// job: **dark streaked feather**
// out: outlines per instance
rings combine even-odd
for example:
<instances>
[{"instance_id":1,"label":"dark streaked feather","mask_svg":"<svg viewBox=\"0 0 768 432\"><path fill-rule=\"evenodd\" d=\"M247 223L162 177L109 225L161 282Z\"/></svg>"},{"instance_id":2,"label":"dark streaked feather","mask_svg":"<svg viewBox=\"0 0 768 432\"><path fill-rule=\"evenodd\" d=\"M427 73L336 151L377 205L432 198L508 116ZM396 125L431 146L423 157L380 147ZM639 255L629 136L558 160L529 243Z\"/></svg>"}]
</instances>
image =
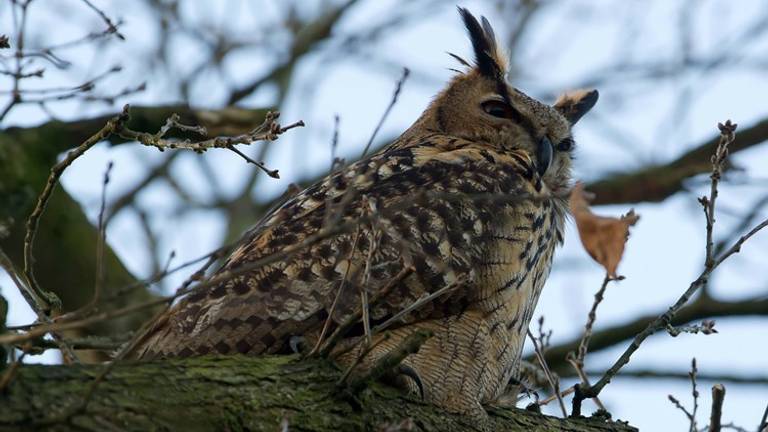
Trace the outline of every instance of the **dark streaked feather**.
<instances>
[{"instance_id":1,"label":"dark streaked feather","mask_svg":"<svg viewBox=\"0 0 768 432\"><path fill-rule=\"evenodd\" d=\"M466 9L459 7L458 9L468 31L475 55L475 59L476 65L481 75L491 78L497 79L503 76L502 68L495 57L496 49L495 51L496 44L495 40L491 39L493 32L489 35L473 15Z\"/></svg>"},{"instance_id":2,"label":"dark streaked feather","mask_svg":"<svg viewBox=\"0 0 768 432\"><path fill-rule=\"evenodd\" d=\"M446 53L448 54L455 59L461 64L464 66L471 68L472 67L471 64L461 57L453 53L449 52Z\"/></svg>"}]
</instances>

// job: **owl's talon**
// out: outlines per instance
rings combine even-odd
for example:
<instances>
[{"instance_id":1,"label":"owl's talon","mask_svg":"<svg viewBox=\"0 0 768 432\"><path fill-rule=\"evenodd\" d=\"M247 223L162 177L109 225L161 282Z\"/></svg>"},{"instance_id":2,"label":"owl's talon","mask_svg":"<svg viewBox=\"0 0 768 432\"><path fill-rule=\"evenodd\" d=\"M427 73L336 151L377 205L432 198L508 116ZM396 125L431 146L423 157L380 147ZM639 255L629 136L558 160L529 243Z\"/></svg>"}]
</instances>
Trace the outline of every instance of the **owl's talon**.
<instances>
[{"instance_id":1,"label":"owl's talon","mask_svg":"<svg viewBox=\"0 0 768 432\"><path fill-rule=\"evenodd\" d=\"M306 341L304 337L300 336L291 336L289 340L289 345L293 353L297 354L301 354L305 351L306 347Z\"/></svg>"},{"instance_id":2,"label":"owl's talon","mask_svg":"<svg viewBox=\"0 0 768 432\"><path fill-rule=\"evenodd\" d=\"M421 379L415 370L409 365L402 364L398 366L397 373L411 379L415 383L418 388L421 400L424 400L424 396L425 397L423 384Z\"/></svg>"}]
</instances>

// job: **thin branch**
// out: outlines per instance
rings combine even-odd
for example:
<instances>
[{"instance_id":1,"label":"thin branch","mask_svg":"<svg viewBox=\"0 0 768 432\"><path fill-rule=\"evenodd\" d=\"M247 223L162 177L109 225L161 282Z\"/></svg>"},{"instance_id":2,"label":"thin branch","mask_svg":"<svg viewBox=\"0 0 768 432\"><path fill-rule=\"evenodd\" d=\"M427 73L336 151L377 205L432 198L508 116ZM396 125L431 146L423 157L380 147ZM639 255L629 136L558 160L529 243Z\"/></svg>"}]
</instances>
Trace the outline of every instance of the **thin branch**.
<instances>
[{"instance_id":1,"label":"thin branch","mask_svg":"<svg viewBox=\"0 0 768 432\"><path fill-rule=\"evenodd\" d=\"M452 291L465 282L462 278L456 281L430 294L422 296L411 304L398 312L384 322L374 327L372 331L374 334L382 332L393 324L399 321L408 314L437 298L447 293Z\"/></svg>"},{"instance_id":2,"label":"thin branch","mask_svg":"<svg viewBox=\"0 0 768 432\"><path fill-rule=\"evenodd\" d=\"M570 364L575 371L581 383L584 388L589 388L591 385L588 375L584 372L584 368L583 364L578 361L570 352L569 355L566 359ZM606 410L605 406L599 398L596 395L593 399L594 403L602 410ZM580 415L577 409L572 412L572 415L576 416Z\"/></svg>"},{"instance_id":3,"label":"thin branch","mask_svg":"<svg viewBox=\"0 0 768 432\"><path fill-rule=\"evenodd\" d=\"M705 195L699 199L704 209L706 224L706 243L705 266L710 269L714 264L713 247L714 249L713 233L713 229L715 221L715 203L718 196L718 185L721 178L724 164L728 154L728 146L734 139L734 133L737 125L732 125L728 120L725 125L719 124L718 126L721 132L721 136L720 141L711 160L712 162L712 172L710 176L710 194L708 199Z\"/></svg>"},{"instance_id":4,"label":"thin branch","mask_svg":"<svg viewBox=\"0 0 768 432\"><path fill-rule=\"evenodd\" d=\"M697 428L696 417L698 409L698 403L699 393L697 387L696 376L698 371L695 358L693 358L691 364L691 370L689 374L690 379L692 388L693 408L691 415L691 421L690 425L689 432L697 432Z\"/></svg>"},{"instance_id":5,"label":"thin branch","mask_svg":"<svg viewBox=\"0 0 768 432\"><path fill-rule=\"evenodd\" d=\"M323 348L319 350L318 354L322 356L327 356L331 352L338 342L362 317L362 311L357 311L351 315L341 324L334 331L323 346ZM406 266L371 298L370 305L372 307L376 305L383 299L398 285L416 270L410 266Z\"/></svg>"},{"instance_id":6,"label":"thin branch","mask_svg":"<svg viewBox=\"0 0 768 432\"><path fill-rule=\"evenodd\" d=\"M606 274L600 289L596 292L592 306L588 315L587 323L585 325L585 329L576 354L576 360L583 369L585 359L592 334L593 325L596 319L596 312L597 308L604 298L604 294L607 286L610 281L613 280L610 275Z\"/></svg>"},{"instance_id":7,"label":"thin branch","mask_svg":"<svg viewBox=\"0 0 768 432\"><path fill-rule=\"evenodd\" d=\"M671 324L666 327L667 332L673 337L675 337L682 333L696 334L701 333L705 335L715 334L719 332L715 328L715 320L703 320L700 324L685 326L673 327Z\"/></svg>"},{"instance_id":8,"label":"thin branch","mask_svg":"<svg viewBox=\"0 0 768 432\"><path fill-rule=\"evenodd\" d=\"M369 150L375 138L387 117L396 103L404 83L408 77L410 72L408 68L403 68L403 72L401 78L398 80L390 102L368 141L362 153L361 158L365 156Z\"/></svg>"},{"instance_id":9,"label":"thin branch","mask_svg":"<svg viewBox=\"0 0 768 432\"><path fill-rule=\"evenodd\" d=\"M362 320L363 325L365 342L367 345L371 345L371 341L372 333L370 323L370 306L368 296L368 282L370 274L370 268L373 256L377 249L381 235L381 232L376 230L372 222L370 234L371 238L368 242L369 246L367 254L362 282L359 287L361 304Z\"/></svg>"},{"instance_id":10,"label":"thin branch","mask_svg":"<svg viewBox=\"0 0 768 432\"><path fill-rule=\"evenodd\" d=\"M339 114L334 114L334 126L332 138L331 143L331 163L329 173L334 173L337 169L337 165L341 165L342 163L336 156L338 145L339 140L340 118Z\"/></svg>"},{"instance_id":11,"label":"thin branch","mask_svg":"<svg viewBox=\"0 0 768 432\"><path fill-rule=\"evenodd\" d=\"M575 392L575 386L571 386L557 394L554 394L538 402L538 405L543 406L548 404L553 401L558 399L562 400L562 398L571 394Z\"/></svg>"},{"instance_id":12,"label":"thin branch","mask_svg":"<svg viewBox=\"0 0 768 432\"><path fill-rule=\"evenodd\" d=\"M129 105L125 105L122 112L108 121L106 125L79 146L69 152L62 161L53 166L44 188L39 197L36 205L29 217L26 224L26 233L24 241L24 274L32 291L30 295L35 301L30 305L40 317L47 316L52 309L57 310L61 308L61 302L55 294L43 290L36 281L33 268L33 247L40 220L45 210L49 200L65 169L92 147L96 144L107 138L123 127L128 118Z\"/></svg>"},{"instance_id":13,"label":"thin branch","mask_svg":"<svg viewBox=\"0 0 768 432\"><path fill-rule=\"evenodd\" d=\"M349 276L349 272L352 267L351 262L352 256L357 249L357 246L360 234L360 230L358 226L349 254L347 258L348 264L345 270L343 278L339 283L339 287L332 303L320 334L316 343L312 350L306 355L311 356L316 354L320 347L333 319L334 313Z\"/></svg>"},{"instance_id":14,"label":"thin branch","mask_svg":"<svg viewBox=\"0 0 768 432\"><path fill-rule=\"evenodd\" d=\"M534 346L535 353L541 367L545 374L555 396L556 396L564 419L568 416L566 408L560 392L558 380L554 377L545 360L540 346L530 330L527 330L527 334Z\"/></svg>"},{"instance_id":15,"label":"thin branch","mask_svg":"<svg viewBox=\"0 0 768 432\"><path fill-rule=\"evenodd\" d=\"M613 280L622 280L622 277L614 279L607 272L599 290L596 292L592 306L589 312L583 335L575 355L573 352L569 352L566 359L571 365L580 379L581 383L584 388L589 388L591 385L587 374L584 372L585 360L588 350L589 342L591 338L594 323L596 319L596 311L599 305L603 301L605 291L609 282ZM595 404L601 409L605 411L605 407L598 397L594 397ZM574 415L580 415L576 409Z\"/></svg>"},{"instance_id":16,"label":"thin branch","mask_svg":"<svg viewBox=\"0 0 768 432\"><path fill-rule=\"evenodd\" d=\"M640 333L636 336L631 344L614 364L608 370L595 385L587 389L577 388L575 399L596 397L600 392L630 359L632 355L649 336L670 324L676 314L702 286L706 284L711 273L716 268L728 257L739 251L744 242L768 224L768 218L744 236L718 259L713 262L711 266L706 266L698 278L691 283L689 287L677 301L669 309L650 324ZM722 135L721 146L726 147L734 140L734 133L736 125L728 121L724 124L718 124ZM723 160L713 158L713 162L723 163ZM722 153L718 151L716 155Z\"/></svg>"},{"instance_id":17,"label":"thin branch","mask_svg":"<svg viewBox=\"0 0 768 432\"><path fill-rule=\"evenodd\" d=\"M764 432L768 431L768 404L765 409L759 425L758 428L758 432Z\"/></svg>"},{"instance_id":18,"label":"thin branch","mask_svg":"<svg viewBox=\"0 0 768 432\"><path fill-rule=\"evenodd\" d=\"M668 398L672 404L673 403L675 407L682 411L691 424L693 424L694 420L693 416L680 402L680 401L670 394Z\"/></svg>"},{"instance_id":19,"label":"thin branch","mask_svg":"<svg viewBox=\"0 0 768 432\"><path fill-rule=\"evenodd\" d=\"M180 140L173 140L163 138L171 128L177 128L184 131L193 131L197 133L205 133L205 129L198 126L190 126L179 123L176 115L171 116L157 133L153 134L145 132L137 132L123 127L118 133L124 139L136 141L147 146L154 147L161 151L168 149L183 149L192 150L199 153L214 148L222 148L232 151L250 163L254 164L271 177L279 178L278 170L267 169L263 162L254 161L235 147L239 144L250 144L257 141L274 141L281 134L291 129L304 126L304 121L299 121L282 128L276 121L279 117L279 112L268 112L263 123L251 132L231 137L220 136L200 141Z\"/></svg>"},{"instance_id":20,"label":"thin branch","mask_svg":"<svg viewBox=\"0 0 768 432\"><path fill-rule=\"evenodd\" d=\"M117 27L112 21L104 12L94 5L88 0L80 0L84 3L101 17L103 21L107 24L109 32L114 33L120 40L125 40L125 38L117 29Z\"/></svg>"},{"instance_id":21,"label":"thin branch","mask_svg":"<svg viewBox=\"0 0 768 432\"><path fill-rule=\"evenodd\" d=\"M110 172L113 167L113 162L110 161L104 174L101 197L101 203L98 221L98 235L96 253L97 251L96 264L96 274L94 292L91 302L94 306L98 304L104 281L104 253L106 238L105 210L106 206L106 189L110 179Z\"/></svg>"}]
</instances>

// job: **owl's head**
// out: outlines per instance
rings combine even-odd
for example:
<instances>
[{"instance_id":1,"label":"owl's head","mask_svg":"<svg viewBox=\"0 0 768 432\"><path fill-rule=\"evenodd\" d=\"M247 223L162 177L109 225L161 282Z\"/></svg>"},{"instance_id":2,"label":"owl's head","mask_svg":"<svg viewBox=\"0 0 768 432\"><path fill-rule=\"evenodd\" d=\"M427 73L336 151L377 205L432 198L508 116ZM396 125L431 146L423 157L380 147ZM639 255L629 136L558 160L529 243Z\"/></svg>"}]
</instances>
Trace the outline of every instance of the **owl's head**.
<instances>
[{"instance_id":1,"label":"owl's head","mask_svg":"<svg viewBox=\"0 0 768 432\"><path fill-rule=\"evenodd\" d=\"M551 106L531 98L506 82L507 61L500 49L491 26L485 18L481 18L482 24L465 9L459 7L459 12L467 28L474 52L475 60L473 65L454 55L468 70L459 73L435 99L421 118L421 126L473 141L480 141L507 149L523 150L527 152L544 182L551 191L561 191L568 187L574 141L571 134L571 128L581 117L593 107L599 97L596 90L582 90L563 95Z\"/></svg>"}]
</instances>

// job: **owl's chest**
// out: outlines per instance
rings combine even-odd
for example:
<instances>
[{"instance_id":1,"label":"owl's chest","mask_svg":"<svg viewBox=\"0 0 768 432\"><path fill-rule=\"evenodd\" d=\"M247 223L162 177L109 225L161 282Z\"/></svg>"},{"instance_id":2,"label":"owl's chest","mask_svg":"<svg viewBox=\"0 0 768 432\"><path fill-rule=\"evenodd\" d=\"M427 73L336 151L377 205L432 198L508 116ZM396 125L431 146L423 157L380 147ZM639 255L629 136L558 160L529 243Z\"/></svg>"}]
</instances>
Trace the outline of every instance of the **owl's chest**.
<instances>
[{"instance_id":1,"label":"owl's chest","mask_svg":"<svg viewBox=\"0 0 768 432\"><path fill-rule=\"evenodd\" d=\"M542 204L528 207L521 212L519 208L500 211L492 223L487 224L481 254L477 267L481 308L489 313L493 321L504 321L504 325L510 327L526 325L550 271L555 248L562 237L563 218L552 205Z\"/></svg>"}]
</instances>

